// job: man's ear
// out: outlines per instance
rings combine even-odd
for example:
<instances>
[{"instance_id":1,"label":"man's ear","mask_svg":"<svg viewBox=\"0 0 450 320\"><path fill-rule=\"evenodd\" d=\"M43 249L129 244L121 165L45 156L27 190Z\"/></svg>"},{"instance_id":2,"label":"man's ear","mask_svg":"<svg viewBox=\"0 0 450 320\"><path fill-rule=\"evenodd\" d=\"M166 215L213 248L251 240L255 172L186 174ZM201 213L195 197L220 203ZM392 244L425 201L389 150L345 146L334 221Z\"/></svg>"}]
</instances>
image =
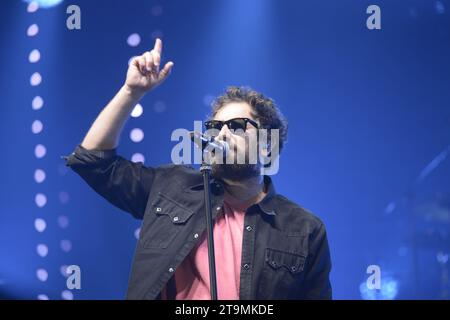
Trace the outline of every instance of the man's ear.
<instances>
[{"instance_id":1,"label":"man's ear","mask_svg":"<svg viewBox=\"0 0 450 320\"><path fill-rule=\"evenodd\" d=\"M268 142L262 142L260 145L260 156L264 158L269 160L269 162L275 159L271 159L279 156L279 146L278 141L272 141L272 137L273 139L275 135L270 135L272 136L268 139ZM278 138L277 135L275 138Z\"/></svg>"},{"instance_id":2,"label":"man's ear","mask_svg":"<svg viewBox=\"0 0 450 320\"><path fill-rule=\"evenodd\" d=\"M277 130L271 130L271 133L266 142L263 140L260 146L260 158L262 166L261 167L261 174L266 175L272 175L277 173L279 168L279 135Z\"/></svg>"},{"instance_id":3,"label":"man's ear","mask_svg":"<svg viewBox=\"0 0 450 320\"><path fill-rule=\"evenodd\" d=\"M259 139L259 154L261 162L264 166L269 164L274 160L278 158L279 154L279 133L277 129L270 129L270 133L264 132L260 132Z\"/></svg>"},{"instance_id":4,"label":"man's ear","mask_svg":"<svg viewBox=\"0 0 450 320\"><path fill-rule=\"evenodd\" d=\"M260 147L261 156L265 158L270 157L272 151L271 144L267 142L263 143L262 143Z\"/></svg>"}]
</instances>

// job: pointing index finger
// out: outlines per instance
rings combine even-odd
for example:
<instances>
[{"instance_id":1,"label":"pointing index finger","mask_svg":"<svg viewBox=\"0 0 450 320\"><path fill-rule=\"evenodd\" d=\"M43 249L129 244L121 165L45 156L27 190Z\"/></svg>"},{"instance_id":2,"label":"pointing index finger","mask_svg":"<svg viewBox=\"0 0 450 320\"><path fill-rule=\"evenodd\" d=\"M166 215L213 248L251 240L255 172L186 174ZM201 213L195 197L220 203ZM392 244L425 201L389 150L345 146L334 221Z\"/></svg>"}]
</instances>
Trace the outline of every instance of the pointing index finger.
<instances>
[{"instance_id":1,"label":"pointing index finger","mask_svg":"<svg viewBox=\"0 0 450 320\"><path fill-rule=\"evenodd\" d=\"M161 39L157 38L155 42L154 49L152 50L154 50L161 55L162 49L162 43Z\"/></svg>"}]
</instances>

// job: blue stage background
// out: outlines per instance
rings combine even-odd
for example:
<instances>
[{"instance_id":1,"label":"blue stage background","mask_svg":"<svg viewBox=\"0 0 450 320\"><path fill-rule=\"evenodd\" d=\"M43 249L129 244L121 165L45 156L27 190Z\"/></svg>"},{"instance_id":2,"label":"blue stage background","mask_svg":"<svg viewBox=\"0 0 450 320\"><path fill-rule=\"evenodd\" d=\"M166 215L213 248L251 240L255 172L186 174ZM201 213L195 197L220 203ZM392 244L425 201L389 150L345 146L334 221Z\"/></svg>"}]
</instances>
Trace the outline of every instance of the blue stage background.
<instances>
[{"instance_id":1,"label":"blue stage background","mask_svg":"<svg viewBox=\"0 0 450 320\"><path fill-rule=\"evenodd\" d=\"M336 299L388 298L403 299L448 299L449 206L442 206L440 219L435 212L417 209L435 202L450 192L450 161L441 153L440 163L426 178L417 180L423 169L450 144L450 1L354 1L162 0L98 1L77 0L27 13L27 2L5 1L0 11L0 111L1 162L0 223L0 297L27 299L122 299L125 295L139 222L109 204L95 193L75 174L66 168L60 156L69 154L81 140L94 119L123 83L129 59L152 48L155 37L162 37L164 44L164 61L173 60L175 64L170 79L142 100L143 115L129 119L118 152L128 159L138 152L145 156L145 165L156 165L170 162L170 152L175 143L170 141L171 132L177 128L193 129L193 121L206 119L211 99L230 85L247 85L274 98L289 121L289 140L281 157L280 172L274 179L277 191L315 213L327 226L333 264L331 279ZM368 265L380 265L386 286L374 293L364 290ZM61 267L72 264L80 265L82 274L82 289L68 291ZM68 30L66 9L71 3L81 7L81 30ZM381 30L368 30L366 9L371 3L381 7ZM138 144L129 139L133 128L141 128L146 136ZM127 39L136 32L141 37L138 46L127 45ZM30 76L37 71L43 80L37 85L30 85ZM39 49L40 59L34 63L29 62L30 51ZM34 151L39 143L46 148L45 156L37 158ZM40 31L34 36L27 36L31 24L36 24ZM41 108L36 96L42 97L44 104Z\"/></svg>"}]
</instances>

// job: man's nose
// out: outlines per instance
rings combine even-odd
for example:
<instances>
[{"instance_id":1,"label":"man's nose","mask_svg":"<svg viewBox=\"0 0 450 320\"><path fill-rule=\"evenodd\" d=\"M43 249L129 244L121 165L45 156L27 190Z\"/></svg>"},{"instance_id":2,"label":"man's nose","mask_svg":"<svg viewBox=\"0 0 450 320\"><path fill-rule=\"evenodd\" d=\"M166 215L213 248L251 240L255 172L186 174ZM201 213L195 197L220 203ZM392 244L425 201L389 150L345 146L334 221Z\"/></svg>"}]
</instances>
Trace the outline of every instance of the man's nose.
<instances>
[{"instance_id":1,"label":"man's nose","mask_svg":"<svg viewBox=\"0 0 450 320\"><path fill-rule=\"evenodd\" d=\"M218 136L217 135L218 140L227 140L229 137L231 133L231 132L226 124L224 124L221 129Z\"/></svg>"}]
</instances>

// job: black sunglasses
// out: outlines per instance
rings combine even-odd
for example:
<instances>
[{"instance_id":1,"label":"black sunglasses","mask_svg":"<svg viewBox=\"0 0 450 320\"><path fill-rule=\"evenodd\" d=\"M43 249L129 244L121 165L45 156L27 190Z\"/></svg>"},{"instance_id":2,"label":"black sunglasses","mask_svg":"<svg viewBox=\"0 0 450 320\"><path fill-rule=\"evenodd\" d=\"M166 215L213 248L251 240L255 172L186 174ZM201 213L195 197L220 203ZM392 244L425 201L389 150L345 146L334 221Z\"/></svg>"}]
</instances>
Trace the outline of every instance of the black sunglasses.
<instances>
[{"instance_id":1,"label":"black sunglasses","mask_svg":"<svg viewBox=\"0 0 450 320\"><path fill-rule=\"evenodd\" d=\"M212 129L216 129L220 131L224 125L227 125L228 129L236 131L237 130L243 130L243 132L245 132L247 127L247 123L253 124L252 125L256 128L258 128L258 124L253 120L248 118L236 118L224 121L214 120L205 121L204 125L207 130Z\"/></svg>"}]
</instances>

